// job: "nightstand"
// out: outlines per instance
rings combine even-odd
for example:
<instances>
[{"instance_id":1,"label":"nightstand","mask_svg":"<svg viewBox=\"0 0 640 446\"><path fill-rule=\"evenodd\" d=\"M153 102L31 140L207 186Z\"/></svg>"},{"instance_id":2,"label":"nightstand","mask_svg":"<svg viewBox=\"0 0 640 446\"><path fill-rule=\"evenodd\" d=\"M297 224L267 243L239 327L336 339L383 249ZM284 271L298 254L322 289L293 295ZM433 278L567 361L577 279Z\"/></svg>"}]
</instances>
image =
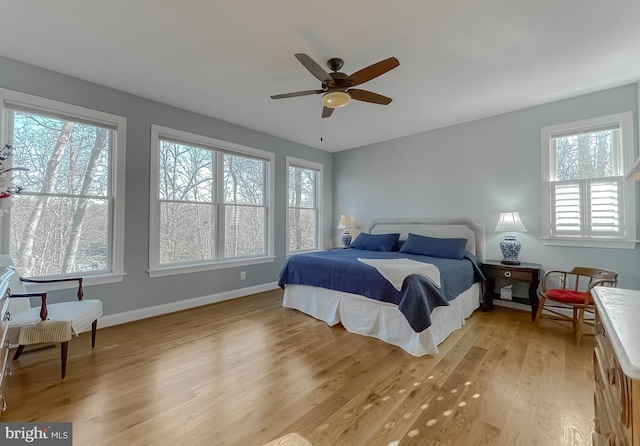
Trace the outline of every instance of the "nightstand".
<instances>
[{"instance_id":1,"label":"nightstand","mask_svg":"<svg viewBox=\"0 0 640 446\"><path fill-rule=\"evenodd\" d=\"M531 306L532 312L532 322L538 309L539 300L537 290L540 280L541 264L521 263L517 265L502 264L499 260L488 260L482 263L482 269L487 279L486 289L483 298L483 308L485 311L493 308L493 300L498 298L500 295L494 292L495 284L496 279L507 281L523 282L529 284L529 299L524 298L513 297L513 302L523 303Z\"/></svg>"}]
</instances>

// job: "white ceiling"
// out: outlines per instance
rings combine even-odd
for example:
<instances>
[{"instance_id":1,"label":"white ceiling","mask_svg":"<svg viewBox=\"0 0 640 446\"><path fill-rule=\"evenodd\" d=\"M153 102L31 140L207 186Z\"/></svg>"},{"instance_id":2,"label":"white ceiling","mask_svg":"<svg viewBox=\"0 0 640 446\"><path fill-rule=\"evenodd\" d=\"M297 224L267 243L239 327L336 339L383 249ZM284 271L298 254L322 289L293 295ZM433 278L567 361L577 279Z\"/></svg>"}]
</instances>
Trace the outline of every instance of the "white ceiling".
<instances>
[{"instance_id":1,"label":"white ceiling","mask_svg":"<svg viewBox=\"0 0 640 446\"><path fill-rule=\"evenodd\" d=\"M1 17L0 55L39 66L317 148L334 152L638 81L640 77L640 0L454 0L446 1L304 0L102 0L0 0ZM359 87L394 98L388 107L355 101L322 120L320 95L274 100L270 95L319 88L321 83L293 57L298 52L306 53L324 67L330 57L341 57L345 62L342 71L349 74L392 55L399 59L401 66Z\"/></svg>"}]
</instances>

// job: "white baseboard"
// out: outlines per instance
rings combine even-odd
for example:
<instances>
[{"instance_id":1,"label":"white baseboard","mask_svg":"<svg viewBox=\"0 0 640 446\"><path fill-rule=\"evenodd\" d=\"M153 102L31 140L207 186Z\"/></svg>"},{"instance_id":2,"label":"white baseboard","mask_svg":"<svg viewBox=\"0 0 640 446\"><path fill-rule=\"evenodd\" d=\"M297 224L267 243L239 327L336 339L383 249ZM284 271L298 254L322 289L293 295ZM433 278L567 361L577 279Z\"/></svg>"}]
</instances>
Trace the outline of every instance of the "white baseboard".
<instances>
[{"instance_id":1,"label":"white baseboard","mask_svg":"<svg viewBox=\"0 0 640 446\"><path fill-rule=\"evenodd\" d=\"M242 297L249 295L273 290L278 288L277 282L273 282L256 286L238 289L221 293L190 299L187 299L160 305L114 314L104 316L98 319L98 327L102 328L121 324L147 318L192 308Z\"/></svg>"}]
</instances>

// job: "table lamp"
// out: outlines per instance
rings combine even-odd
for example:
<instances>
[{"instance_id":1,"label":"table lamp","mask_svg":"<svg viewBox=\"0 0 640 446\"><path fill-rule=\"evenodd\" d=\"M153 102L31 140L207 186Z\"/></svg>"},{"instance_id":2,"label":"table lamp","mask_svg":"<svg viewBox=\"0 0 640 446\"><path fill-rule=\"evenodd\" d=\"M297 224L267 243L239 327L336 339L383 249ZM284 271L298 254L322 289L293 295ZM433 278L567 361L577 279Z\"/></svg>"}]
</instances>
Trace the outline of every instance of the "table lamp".
<instances>
[{"instance_id":1,"label":"table lamp","mask_svg":"<svg viewBox=\"0 0 640 446\"><path fill-rule=\"evenodd\" d=\"M520 218L518 212L501 213L495 232L506 232L504 240L499 244L503 255L503 260L500 262L504 264L515 265L521 264L518 257L521 248L521 244L516 239L514 232L527 232L527 231Z\"/></svg>"},{"instance_id":2,"label":"table lamp","mask_svg":"<svg viewBox=\"0 0 640 446\"><path fill-rule=\"evenodd\" d=\"M341 242L343 248L347 248L351 244L352 238L351 234L350 234L348 229L352 227L351 218L345 215L341 215L339 224L337 228L344 230L341 236Z\"/></svg>"}]
</instances>

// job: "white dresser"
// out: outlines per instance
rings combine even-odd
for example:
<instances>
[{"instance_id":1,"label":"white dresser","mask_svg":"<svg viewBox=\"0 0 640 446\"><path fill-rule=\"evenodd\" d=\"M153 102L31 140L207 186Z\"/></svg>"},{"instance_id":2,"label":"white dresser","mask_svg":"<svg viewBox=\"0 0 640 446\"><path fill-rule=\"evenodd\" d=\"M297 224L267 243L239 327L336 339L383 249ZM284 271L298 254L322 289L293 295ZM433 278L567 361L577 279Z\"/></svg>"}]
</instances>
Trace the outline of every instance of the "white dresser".
<instances>
[{"instance_id":1,"label":"white dresser","mask_svg":"<svg viewBox=\"0 0 640 446\"><path fill-rule=\"evenodd\" d=\"M13 270L2 268L5 272L0 279L0 360L0 416L7 406L6 396L7 388L7 378L10 372L9 365L9 342L7 338L8 322L10 318L8 292L9 294L9 277L13 274Z\"/></svg>"},{"instance_id":2,"label":"white dresser","mask_svg":"<svg viewBox=\"0 0 640 446\"><path fill-rule=\"evenodd\" d=\"M595 424L593 438L593 445L640 446L640 291L603 287L595 287L594 298L597 310L596 323L596 338L594 356L595 378Z\"/></svg>"}]
</instances>

